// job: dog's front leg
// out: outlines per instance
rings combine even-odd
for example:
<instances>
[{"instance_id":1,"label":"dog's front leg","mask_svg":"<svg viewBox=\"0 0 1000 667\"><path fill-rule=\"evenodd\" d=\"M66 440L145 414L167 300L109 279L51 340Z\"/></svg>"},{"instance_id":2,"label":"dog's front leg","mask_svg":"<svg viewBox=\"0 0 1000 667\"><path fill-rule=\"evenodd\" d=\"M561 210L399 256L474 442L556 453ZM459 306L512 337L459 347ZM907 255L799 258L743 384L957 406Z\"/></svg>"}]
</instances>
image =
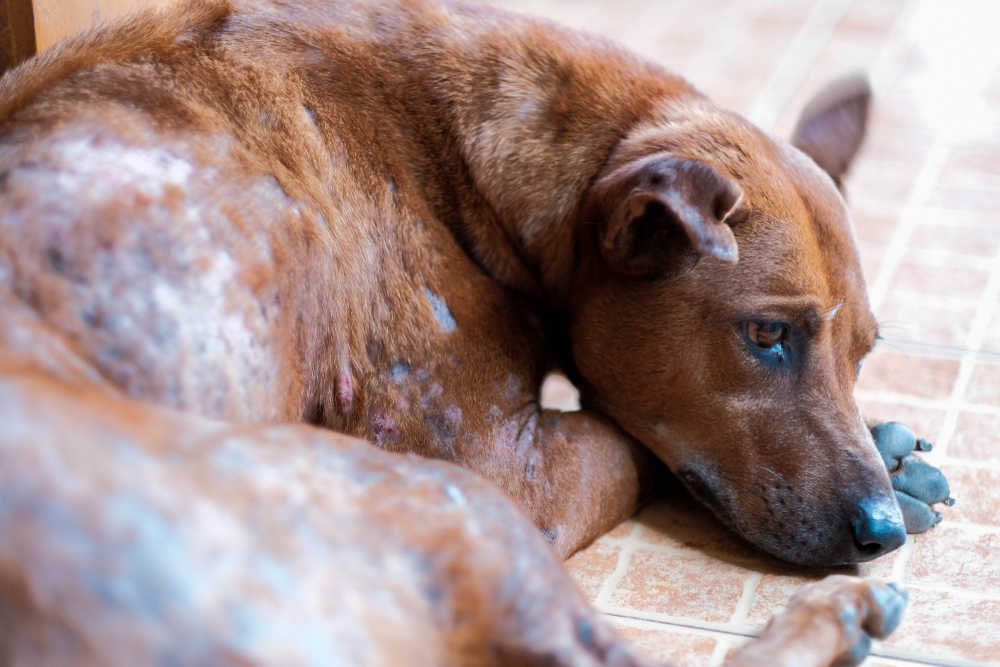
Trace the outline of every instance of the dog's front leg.
<instances>
[{"instance_id":1,"label":"dog's front leg","mask_svg":"<svg viewBox=\"0 0 1000 667\"><path fill-rule=\"evenodd\" d=\"M907 602L907 594L891 584L836 575L801 588L785 608L770 621L759 638L751 642L725 663L726 667L818 667L856 665L862 662L870 651L872 638L884 638L898 626Z\"/></svg>"},{"instance_id":2,"label":"dog's front leg","mask_svg":"<svg viewBox=\"0 0 1000 667\"><path fill-rule=\"evenodd\" d=\"M638 506L641 489L646 488L661 466L647 450L604 417L584 411L575 412L541 409L533 406L519 418L520 426L515 443L504 443L496 449L506 454L490 471L480 471L499 485L522 506L560 556L567 557L633 514Z\"/></svg>"}]
</instances>

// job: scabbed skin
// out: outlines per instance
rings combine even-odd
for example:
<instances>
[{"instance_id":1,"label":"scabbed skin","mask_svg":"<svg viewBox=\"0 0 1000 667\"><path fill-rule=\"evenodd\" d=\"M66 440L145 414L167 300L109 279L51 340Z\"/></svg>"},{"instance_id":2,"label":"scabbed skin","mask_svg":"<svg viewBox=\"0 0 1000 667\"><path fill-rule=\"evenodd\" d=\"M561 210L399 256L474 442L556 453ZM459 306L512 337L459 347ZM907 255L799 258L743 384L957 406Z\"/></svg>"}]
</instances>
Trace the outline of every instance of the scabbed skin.
<instances>
[{"instance_id":1,"label":"scabbed skin","mask_svg":"<svg viewBox=\"0 0 1000 667\"><path fill-rule=\"evenodd\" d=\"M388 665L642 665L597 612L587 605L536 528L507 498L479 477L449 464L382 451L361 440L303 425L235 426L154 407L66 382L0 357L0 598L0 663L7 665ZM739 665L805 664L826 665L843 655L861 661L857 647L893 631L906 600L903 594L874 582L836 576L801 591L761 637L733 659Z\"/></svg>"}]
</instances>

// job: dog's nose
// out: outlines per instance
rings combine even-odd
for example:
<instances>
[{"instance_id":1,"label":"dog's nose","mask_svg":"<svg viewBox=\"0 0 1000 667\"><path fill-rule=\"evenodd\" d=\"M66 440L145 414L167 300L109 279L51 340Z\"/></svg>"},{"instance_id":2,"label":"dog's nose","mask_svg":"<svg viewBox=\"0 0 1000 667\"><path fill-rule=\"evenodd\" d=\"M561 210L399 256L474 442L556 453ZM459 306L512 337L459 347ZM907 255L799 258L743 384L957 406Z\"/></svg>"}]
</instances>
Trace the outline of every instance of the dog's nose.
<instances>
[{"instance_id":1,"label":"dog's nose","mask_svg":"<svg viewBox=\"0 0 1000 667\"><path fill-rule=\"evenodd\" d=\"M906 534L904 522L899 508L894 498L882 496L871 498L866 498L859 502L851 522L854 535L855 545L859 553L859 561L868 560L878 557L899 547L905 542Z\"/></svg>"}]
</instances>

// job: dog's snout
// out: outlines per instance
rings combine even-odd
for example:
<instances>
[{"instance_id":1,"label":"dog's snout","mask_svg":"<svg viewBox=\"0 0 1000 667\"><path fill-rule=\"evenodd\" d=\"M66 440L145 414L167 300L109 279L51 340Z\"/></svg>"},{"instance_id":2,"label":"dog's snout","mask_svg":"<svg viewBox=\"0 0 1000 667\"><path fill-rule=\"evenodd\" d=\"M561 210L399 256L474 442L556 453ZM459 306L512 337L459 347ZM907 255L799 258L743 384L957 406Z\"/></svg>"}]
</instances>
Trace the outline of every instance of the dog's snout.
<instances>
[{"instance_id":1,"label":"dog's snout","mask_svg":"<svg viewBox=\"0 0 1000 667\"><path fill-rule=\"evenodd\" d=\"M894 498L883 496L864 499L858 503L851 522L855 545L859 553L859 561L872 559L898 548L905 542L906 536L902 515Z\"/></svg>"}]
</instances>

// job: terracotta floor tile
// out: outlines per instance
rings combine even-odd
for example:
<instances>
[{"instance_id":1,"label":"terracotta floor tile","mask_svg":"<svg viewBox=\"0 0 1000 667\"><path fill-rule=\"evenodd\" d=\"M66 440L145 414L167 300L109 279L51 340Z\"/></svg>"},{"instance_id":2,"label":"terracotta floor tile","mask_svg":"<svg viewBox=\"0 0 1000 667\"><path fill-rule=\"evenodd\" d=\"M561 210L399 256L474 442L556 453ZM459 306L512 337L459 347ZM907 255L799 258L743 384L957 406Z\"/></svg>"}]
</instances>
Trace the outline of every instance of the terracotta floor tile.
<instances>
[{"instance_id":1,"label":"terracotta floor tile","mask_svg":"<svg viewBox=\"0 0 1000 667\"><path fill-rule=\"evenodd\" d=\"M843 573L855 576L866 577L872 577L888 581L895 581L896 579L893 575L894 567L898 559L902 557L903 552L900 549L873 560L850 567L843 568Z\"/></svg>"},{"instance_id":2,"label":"terracotta floor tile","mask_svg":"<svg viewBox=\"0 0 1000 667\"><path fill-rule=\"evenodd\" d=\"M994 664L1000 654L1000 599L986 596L958 596L948 593L909 586L909 605L901 625L885 643L888 648L905 650L913 655L928 658L932 661L936 658L989 662Z\"/></svg>"},{"instance_id":3,"label":"terracotta floor tile","mask_svg":"<svg viewBox=\"0 0 1000 667\"><path fill-rule=\"evenodd\" d=\"M991 594L1000 598L1000 544L1000 530L985 531L954 523L944 522L931 530L915 537L906 570L906 585L959 588L972 593ZM1000 629L1000 616L996 620Z\"/></svg>"},{"instance_id":4,"label":"terracotta floor tile","mask_svg":"<svg viewBox=\"0 0 1000 667\"><path fill-rule=\"evenodd\" d=\"M928 205L962 210L995 211L1000 207L1000 188L953 185L942 185L931 192L928 201Z\"/></svg>"},{"instance_id":5,"label":"terracotta floor tile","mask_svg":"<svg viewBox=\"0 0 1000 667\"><path fill-rule=\"evenodd\" d=\"M733 566L696 552L660 552L640 547L633 552L625 575L610 594L607 600L611 607L627 609L638 615L649 612L704 621L725 622L731 617L742 594L744 580L749 573Z\"/></svg>"},{"instance_id":6,"label":"terracotta floor tile","mask_svg":"<svg viewBox=\"0 0 1000 667\"><path fill-rule=\"evenodd\" d=\"M638 524L634 518L623 522L607 533L604 537L614 539L624 539L633 533L633 532L638 530Z\"/></svg>"},{"instance_id":7,"label":"terracotta floor tile","mask_svg":"<svg viewBox=\"0 0 1000 667\"><path fill-rule=\"evenodd\" d=\"M928 439L935 445L945 413L945 408L935 409L919 408L891 403L860 399L859 403L862 413L866 419L873 419L879 422L900 422L907 425L919 436Z\"/></svg>"},{"instance_id":8,"label":"terracotta floor tile","mask_svg":"<svg viewBox=\"0 0 1000 667\"><path fill-rule=\"evenodd\" d=\"M949 397L959 369L959 360L928 355L913 354L891 349L888 342L879 346L865 361L858 382L858 389L865 391L886 391L919 397L940 399Z\"/></svg>"},{"instance_id":9,"label":"terracotta floor tile","mask_svg":"<svg viewBox=\"0 0 1000 667\"><path fill-rule=\"evenodd\" d=\"M985 270L963 266L960 259L956 259L950 264L941 265L929 262L926 257L914 257L911 251L901 262L891 281L891 289L902 290L941 297L957 297L967 299L979 296L986 286L989 274Z\"/></svg>"},{"instance_id":10,"label":"terracotta floor tile","mask_svg":"<svg viewBox=\"0 0 1000 667\"><path fill-rule=\"evenodd\" d=\"M881 131L869 133L866 140L866 150L878 155L881 159L897 162L910 162L916 164L922 164L934 141L933 135L919 130L908 129L903 125L894 125L892 120L884 116L879 116L879 110L894 104L890 101L886 100L874 107L873 119Z\"/></svg>"},{"instance_id":11,"label":"terracotta floor tile","mask_svg":"<svg viewBox=\"0 0 1000 667\"><path fill-rule=\"evenodd\" d=\"M889 161L876 158L874 153L866 151L867 160L863 157L851 170L846 191L849 204L854 212L859 207L878 210L881 214L898 216L910 193L921 163L913 161ZM860 237L865 238L862 231L866 222L855 217L855 223Z\"/></svg>"},{"instance_id":12,"label":"terracotta floor tile","mask_svg":"<svg viewBox=\"0 0 1000 667\"><path fill-rule=\"evenodd\" d=\"M892 292L887 295L885 302L879 308L877 314L883 336L891 337L896 340L955 347L964 347L971 333L971 324L977 311L974 304L949 304L945 306L929 304L920 299L920 295L912 292Z\"/></svg>"},{"instance_id":13,"label":"terracotta floor tile","mask_svg":"<svg viewBox=\"0 0 1000 667\"><path fill-rule=\"evenodd\" d=\"M848 183L850 202L849 206L857 235L860 242L885 246L891 241L899 223L898 211L889 210L881 201L873 202L856 196L854 183L860 181L852 173L852 178Z\"/></svg>"},{"instance_id":14,"label":"terracotta floor tile","mask_svg":"<svg viewBox=\"0 0 1000 667\"><path fill-rule=\"evenodd\" d=\"M1000 469L987 469L973 464L967 465L953 462L942 464L941 468L948 480L952 496L957 500L954 506L940 509L946 520L966 521L982 525L1000 528Z\"/></svg>"},{"instance_id":15,"label":"terracotta floor tile","mask_svg":"<svg viewBox=\"0 0 1000 667\"><path fill-rule=\"evenodd\" d=\"M843 574L862 577L871 577L889 581L893 581L892 572L897 558L901 557L902 552L897 550L880 558L856 566L827 571L794 570L788 566L781 571L763 575L754 592L747 616L748 627L756 628L761 626L772 616L783 607L800 587L821 579L829 574Z\"/></svg>"},{"instance_id":16,"label":"terracotta floor tile","mask_svg":"<svg viewBox=\"0 0 1000 667\"><path fill-rule=\"evenodd\" d=\"M994 315L988 327L981 346L982 350L998 354L1000 354L1000 309Z\"/></svg>"},{"instance_id":17,"label":"terracotta floor tile","mask_svg":"<svg viewBox=\"0 0 1000 667\"><path fill-rule=\"evenodd\" d=\"M966 402L975 403L1000 406L1000 363L994 362L978 362L975 367L966 392Z\"/></svg>"},{"instance_id":18,"label":"terracotta floor tile","mask_svg":"<svg viewBox=\"0 0 1000 667\"><path fill-rule=\"evenodd\" d=\"M608 617L617 628L622 636L652 661L669 663L678 667L707 665L715 650L718 639L707 633L699 633L678 628L667 624L638 621L616 617Z\"/></svg>"},{"instance_id":19,"label":"terracotta floor tile","mask_svg":"<svg viewBox=\"0 0 1000 667\"><path fill-rule=\"evenodd\" d=\"M704 507L685 493L678 493L670 498L656 503L643 510L637 518L638 527L637 538L641 543L652 545L667 546L681 550L692 550L716 558L733 562L760 561L764 558L761 553L724 526Z\"/></svg>"},{"instance_id":20,"label":"terracotta floor tile","mask_svg":"<svg viewBox=\"0 0 1000 667\"><path fill-rule=\"evenodd\" d=\"M879 269L881 268L887 247L883 245L859 242L859 252L861 259L863 274L870 284L873 279L879 275Z\"/></svg>"},{"instance_id":21,"label":"terracotta floor tile","mask_svg":"<svg viewBox=\"0 0 1000 667\"><path fill-rule=\"evenodd\" d=\"M924 223L915 227L910 239L910 247L923 250L939 250L983 257L994 257L1000 247L1000 234L990 233L989 227L981 224L938 224Z\"/></svg>"},{"instance_id":22,"label":"terracotta floor tile","mask_svg":"<svg viewBox=\"0 0 1000 667\"><path fill-rule=\"evenodd\" d=\"M995 139L991 140L988 139L970 142L955 146L950 150L942 171L948 172L954 170L971 170L996 176L1000 176L1000 140Z\"/></svg>"},{"instance_id":23,"label":"terracotta floor tile","mask_svg":"<svg viewBox=\"0 0 1000 667\"><path fill-rule=\"evenodd\" d=\"M795 592L802 586L822 578L825 573L801 574L768 574L763 576L755 590L747 616L747 622L756 628L762 627L773 615L784 607Z\"/></svg>"},{"instance_id":24,"label":"terracotta floor tile","mask_svg":"<svg viewBox=\"0 0 1000 667\"><path fill-rule=\"evenodd\" d=\"M618 565L621 548L615 541L602 538L569 558L565 563L566 568L586 598L591 601L595 600L606 579L613 574Z\"/></svg>"},{"instance_id":25,"label":"terracotta floor tile","mask_svg":"<svg viewBox=\"0 0 1000 667\"><path fill-rule=\"evenodd\" d=\"M1000 463L1000 415L983 414L972 412L961 412L958 417L955 433L948 445L948 456L958 458L969 459L969 462L981 462Z\"/></svg>"}]
</instances>

